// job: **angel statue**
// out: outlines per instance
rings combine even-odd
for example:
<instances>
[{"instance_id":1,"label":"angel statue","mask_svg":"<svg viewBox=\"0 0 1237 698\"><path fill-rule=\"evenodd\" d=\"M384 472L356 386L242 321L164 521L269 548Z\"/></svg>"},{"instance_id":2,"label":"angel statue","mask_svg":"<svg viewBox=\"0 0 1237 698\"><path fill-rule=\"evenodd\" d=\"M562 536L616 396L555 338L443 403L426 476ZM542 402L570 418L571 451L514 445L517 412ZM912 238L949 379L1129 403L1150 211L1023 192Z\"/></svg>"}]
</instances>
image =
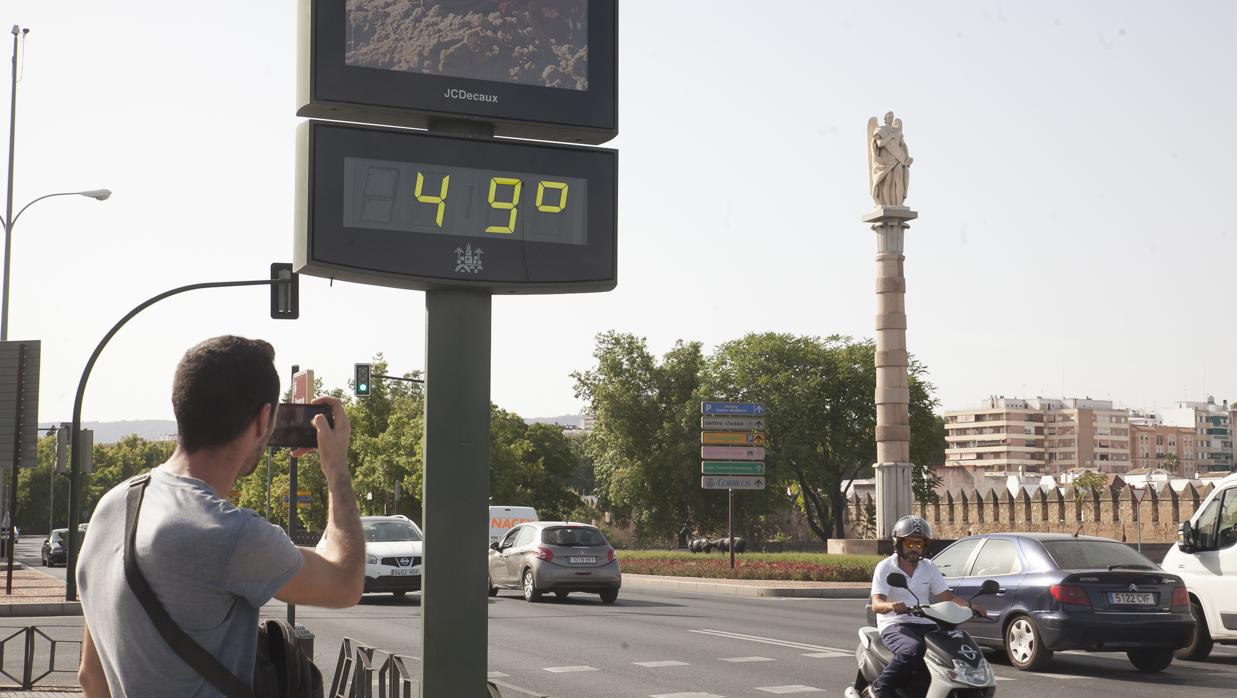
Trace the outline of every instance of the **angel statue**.
<instances>
[{"instance_id":1,"label":"angel statue","mask_svg":"<svg viewBox=\"0 0 1237 698\"><path fill-rule=\"evenodd\" d=\"M884 116L884 125L879 125L875 116L869 119L867 128L870 190L875 204L879 206L904 206L909 180L909 167L913 161L909 154L903 137L902 120L894 118L893 112L887 112Z\"/></svg>"}]
</instances>

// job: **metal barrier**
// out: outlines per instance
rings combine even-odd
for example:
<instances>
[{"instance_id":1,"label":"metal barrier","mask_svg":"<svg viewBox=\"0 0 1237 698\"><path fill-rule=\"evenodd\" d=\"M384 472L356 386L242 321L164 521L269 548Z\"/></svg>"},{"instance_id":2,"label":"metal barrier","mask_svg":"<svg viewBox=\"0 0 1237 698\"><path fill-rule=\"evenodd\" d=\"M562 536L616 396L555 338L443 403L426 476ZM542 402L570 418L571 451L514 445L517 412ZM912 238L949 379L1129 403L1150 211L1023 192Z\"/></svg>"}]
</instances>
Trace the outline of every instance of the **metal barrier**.
<instances>
[{"instance_id":1,"label":"metal barrier","mask_svg":"<svg viewBox=\"0 0 1237 698\"><path fill-rule=\"evenodd\" d=\"M411 669L411 664L420 660L415 657L399 655L370 647L349 638L343 638L328 698L373 698L375 652L386 656L377 671L378 698L414 698L419 694L415 671ZM487 681L487 698L503 698L499 688L493 681Z\"/></svg>"},{"instance_id":2,"label":"metal barrier","mask_svg":"<svg viewBox=\"0 0 1237 698\"><path fill-rule=\"evenodd\" d=\"M22 690L30 690L38 683L54 673L72 672L71 684L76 686L76 671L80 661L80 652L81 640L55 640L33 625L18 630L0 640L0 674L14 682L14 686L4 686L4 688L18 687ZM57 668L56 662L59 645L73 644L79 646L77 655L69 668ZM22 661L21 677L16 676L8 671L7 658L13 656L9 644L14 641L20 641ZM35 675L36 652L39 638L45 639L48 650L46 670Z\"/></svg>"}]
</instances>

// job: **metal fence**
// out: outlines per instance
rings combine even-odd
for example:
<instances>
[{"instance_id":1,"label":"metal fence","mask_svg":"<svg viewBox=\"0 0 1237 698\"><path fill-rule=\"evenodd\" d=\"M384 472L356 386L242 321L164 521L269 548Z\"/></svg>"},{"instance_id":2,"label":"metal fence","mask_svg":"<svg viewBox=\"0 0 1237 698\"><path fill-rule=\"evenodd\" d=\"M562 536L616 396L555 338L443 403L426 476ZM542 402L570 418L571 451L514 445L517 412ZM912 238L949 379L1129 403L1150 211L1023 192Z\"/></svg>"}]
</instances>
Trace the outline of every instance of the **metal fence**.
<instances>
[{"instance_id":1,"label":"metal fence","mask_svg":"<svg viewBox=\"0 0 1237 698\"><path fill-rule=\"evenodd\" d=\"M81 640L57 640L35 626L29 626L15 630L0 640L0 676L12 682L0 684L0 688L17 688L30 691L35 685L54 686L77 686L76 673L80 660ZM61 649L70 646L75 647L75 651Z\"/></svg>"},{"instance_id":2,"label":"metal fence","mask_svg":"<svg viewBox=\"0 0 1237 698\"><path fill-rule=\"evenodd\" d=\"M419 662L419 658L395 654L365 645L351 638L345 638L341 644L335 671L326 698L372 698L376 695L380 698L414 698L420 694L414 663ZM505 684L501 684L511 697L546 698L551 697ZM499 682L487 681L488 698L503 698Z\"/></svg>"}]
</instances>

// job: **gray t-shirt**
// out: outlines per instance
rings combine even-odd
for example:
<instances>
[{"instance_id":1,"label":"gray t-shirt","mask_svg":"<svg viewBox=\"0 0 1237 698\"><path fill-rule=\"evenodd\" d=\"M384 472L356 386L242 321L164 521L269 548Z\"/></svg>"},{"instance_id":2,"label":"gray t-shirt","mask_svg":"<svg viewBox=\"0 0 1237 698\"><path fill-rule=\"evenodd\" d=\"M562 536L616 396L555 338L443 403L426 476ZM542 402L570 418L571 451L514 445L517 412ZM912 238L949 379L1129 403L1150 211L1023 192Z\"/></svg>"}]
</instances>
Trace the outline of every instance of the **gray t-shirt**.
<instances>
[{"instance_id":1,"label":"gray t-shirt","mask_svg":"<svg viewBox=\"0 0 1237 698\"><path fill-rule=\"evenodd\" d=\"M176 623L234 674L248 683L253 678L259 610L300 568L304 558L283 530L249 510L238 508L219 496L202 480L174 475L160 467L153 469L140 512L136 537L136 555L142 574ZM113 697L180 696L199 698L222 696L166 644L127 585L123 568L126 494L129 487L125 481L104 495L94 511L77 566L77 581L83 610Z\"/></svg>"}]
</instances>

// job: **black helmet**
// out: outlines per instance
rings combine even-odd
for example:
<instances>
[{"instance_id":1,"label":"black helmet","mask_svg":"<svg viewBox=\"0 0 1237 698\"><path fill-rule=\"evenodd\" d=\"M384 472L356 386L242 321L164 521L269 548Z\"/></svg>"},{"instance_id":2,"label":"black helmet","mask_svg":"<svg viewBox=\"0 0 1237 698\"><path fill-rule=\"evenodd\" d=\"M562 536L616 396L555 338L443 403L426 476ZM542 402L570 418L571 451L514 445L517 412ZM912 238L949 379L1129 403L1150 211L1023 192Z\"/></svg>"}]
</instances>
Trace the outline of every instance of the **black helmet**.
<instances>
[{"instance_id":1,"label":"black helmet","mask_svg":"<svg viewBox=\"0 0 1237 698\"><path fill-rule=\"evenodd\" d=\"M917 536L927 539L932 539L933 535L932 528L928 521L921 517L916 515L905 515L898 520L893 528L892 538L896 541L902 538Z\"/></svg>"}]
</instances>

